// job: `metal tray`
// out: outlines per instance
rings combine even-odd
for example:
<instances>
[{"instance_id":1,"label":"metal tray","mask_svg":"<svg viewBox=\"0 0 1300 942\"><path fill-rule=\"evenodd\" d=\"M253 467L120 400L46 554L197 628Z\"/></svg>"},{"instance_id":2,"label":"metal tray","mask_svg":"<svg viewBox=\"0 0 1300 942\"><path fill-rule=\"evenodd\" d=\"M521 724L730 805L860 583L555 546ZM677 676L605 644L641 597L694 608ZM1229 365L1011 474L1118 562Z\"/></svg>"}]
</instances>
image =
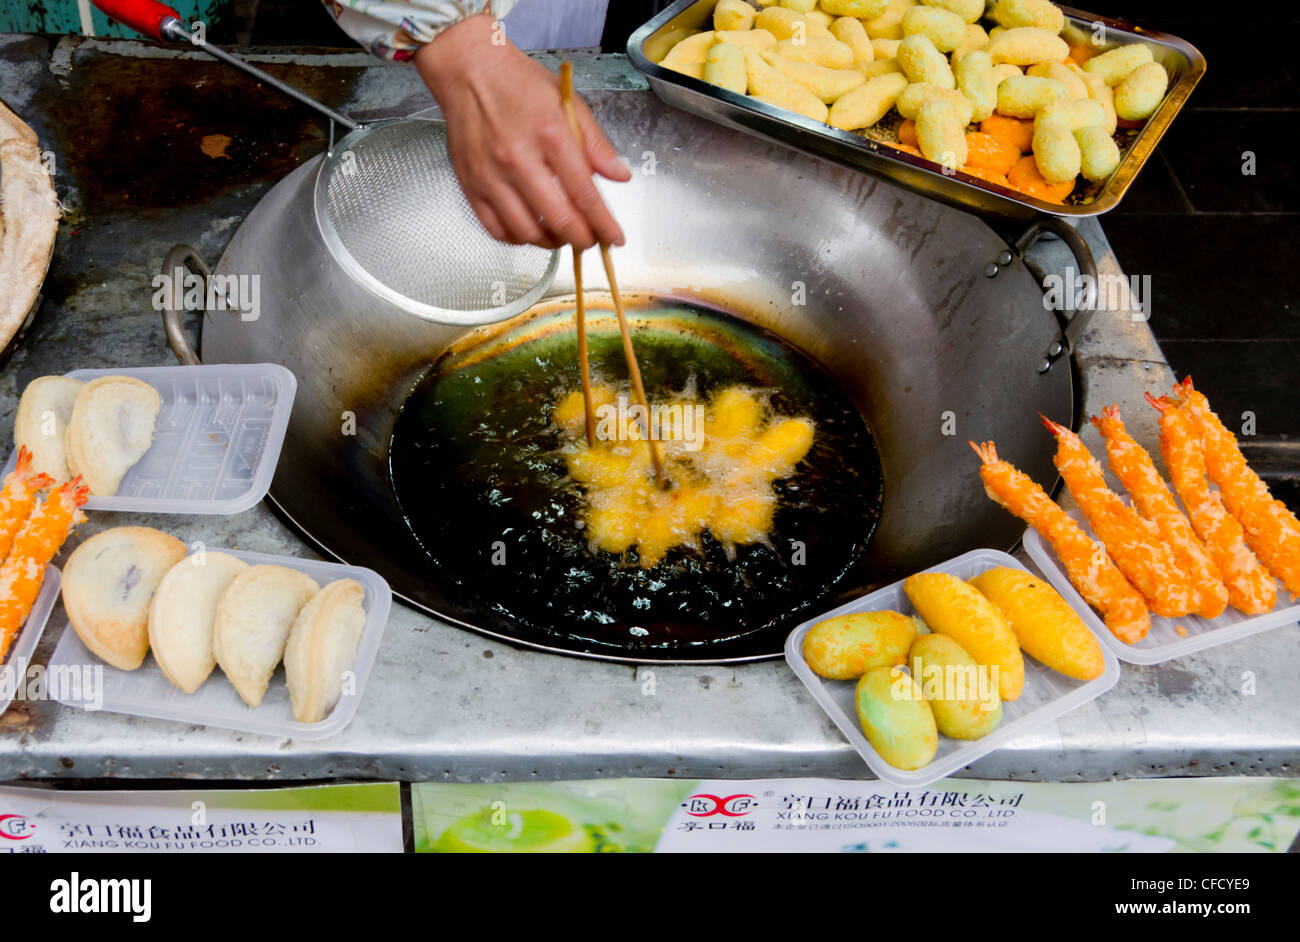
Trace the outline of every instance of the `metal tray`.
<instances>
[{"instance_id":1,"label":"metal tray","mask_svg":"<svg viewBox=\"0 0 1300 942\"><path fill-rule=\"evenodd\" d=\"M1170 72L1171 84L1162 103L1142 128L1131 131L1132 139L1123 145L1121 164L1105 183L1077 186L1067 205L1049 203L964 173L947 174L936 164L853 132L844 131L656 65L677 41L693 32L710 28L716 0L678 0L637 30L629 39L627 53L634 66L645 75L651 88L665 103L696 115L896 182L937 200L971 211L1024 221L1040 212L1069 218L1100 214L1115 208L1204 73L1207 65L1200 52L1184 40L1066 7L1066 36L1080 39L1091 36L1098 22L1104 26L1104 50L1139 41L1152 45L1155 58Z\"/></svg>"}]
</instances>

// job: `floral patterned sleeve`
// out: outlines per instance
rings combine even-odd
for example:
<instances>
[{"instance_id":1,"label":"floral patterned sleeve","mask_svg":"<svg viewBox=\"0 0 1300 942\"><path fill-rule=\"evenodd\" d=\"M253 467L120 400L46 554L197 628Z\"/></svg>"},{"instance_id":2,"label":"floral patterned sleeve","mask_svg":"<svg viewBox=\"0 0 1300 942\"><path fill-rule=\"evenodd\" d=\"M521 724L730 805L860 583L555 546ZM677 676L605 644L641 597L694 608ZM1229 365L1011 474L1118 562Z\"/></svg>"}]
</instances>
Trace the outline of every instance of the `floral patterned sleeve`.
<instances>
[{"instance_id":1,"label":"floral patterned sleeve","mask_svg":"<svg viewBox=\"0 0 1300 942\"><path fill-rule=\"evenodd\" d=\"M344 31L375 55L386 60L402 62L410 61L418 47L430 41L440 32L475 14L488 13L504 18L517 0L322 0Z\"/></svg>"}]
</instances>

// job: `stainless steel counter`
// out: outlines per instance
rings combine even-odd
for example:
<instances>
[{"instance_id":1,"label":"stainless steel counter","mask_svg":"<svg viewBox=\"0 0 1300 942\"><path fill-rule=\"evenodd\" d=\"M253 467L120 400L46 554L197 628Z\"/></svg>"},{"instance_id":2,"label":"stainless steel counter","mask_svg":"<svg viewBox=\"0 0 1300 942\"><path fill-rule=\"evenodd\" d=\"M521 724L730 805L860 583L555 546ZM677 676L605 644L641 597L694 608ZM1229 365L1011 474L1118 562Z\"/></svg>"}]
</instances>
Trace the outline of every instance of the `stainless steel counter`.
<instances>
[{"instance_id":1,"label":"stainless steel counter","mask_svg":"<svg viewBox=\"0 0 1300 942\"><path fill-rule=\"evenodd\" d=\"M347 731L330 741L300 742L71 709L48 702L17 702L0 720L0 780L47 778L309 779L343 777L447 781L521 780L621 776L824 776L868 779L869 772L781 661L730 668L665 666L635 668L541 654L496 644L396 605L359 714ZM1300 634L1294 625L1156 667L1124 666L1120 683L1101 699L973 764L962 774L995 779L1069 780L1204 774L1295 775L1300 764ZM174 363L149 300L149 280L171 242L190 241L214 259L248 208L276 177L251 171L241 183L161 210L110 199L102 179L89 181L73 159L72 178L55 178L77 215L61 236L45 304L26 341L0 377L0 433L9 437L18 393L31 377L83 367ZM0 37L0 97L35 120L43 140L58 139L59 95L86 94L78 73L94 73L93 91L110 101L134 92L105 79L145 65L180 88L200 66L194 57L128 42L43 42L29 37ZM1138 407L1144 389L1168 387L1172 376L1145 322L1128 306L1096 314L1077 351L1087 414L1119 401L1138 440L1155 445L1154 410ZM412 72L358 54L295 58L303 74L340 75L329 104L360 116L411 111L427 100ZM132 522L183 531L187 539L253 551L312 555L264 506L227 518L99 514L86 530ZM643 83L621 57L597 57L579 64L578 86L646 94ZM1032 266L1061 274L1074 263L1059 241L1042 241L1030 252ZM1122 274L1097 222L1079 225L1105 276ZM36 660L45 660L67 623L60 606L52 618ZM141 165L138 187L150 187L149 171Z\"/></svg>"}]
</instances>

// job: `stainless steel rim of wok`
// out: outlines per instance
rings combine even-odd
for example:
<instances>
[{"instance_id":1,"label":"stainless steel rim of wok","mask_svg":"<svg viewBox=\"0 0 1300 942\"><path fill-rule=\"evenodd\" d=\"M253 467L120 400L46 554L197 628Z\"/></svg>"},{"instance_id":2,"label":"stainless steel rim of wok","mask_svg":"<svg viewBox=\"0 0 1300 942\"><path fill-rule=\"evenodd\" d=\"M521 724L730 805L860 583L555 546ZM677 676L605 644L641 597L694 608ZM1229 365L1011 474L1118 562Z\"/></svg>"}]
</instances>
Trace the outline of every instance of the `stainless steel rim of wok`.
<instances>
[{"instance_id":1,"label":"stainless steel rim of wok","mask_svg":"<svg viewBox=\"0 0 1300 942\"><path fill-rule=\"evenodd\" d=\"M1000 454L1042 483L1055 482L1051 436L1042 433L1038 411L1075 426L1075 378L1069 343L1082 321L1076 318L1066 333L1018 253L1039 233L1036 225L1011 246L982 220L907 190L667 108L648 92L586 94L618 150L642 160L631 183L601 187L629 239L616 258L622 288L701 300L774 331L822 363L864 414L874 431L884 468L885 498L881 520L867 551L874 583L884 583L981 545L1008 549L1017 543L1024 526L985 497L967 440L996 440ZM608 654L541 631L527 631L476 600L457 599L449 588L414 575L423 553L405 526L389 486L386 447L404 397L438 354L467 330L413 316L358 285L333 262L317 224L313 193L324 158L319 156L288 175L248 215L217 267L217 274L261 274L263 286L261 315L251 322L224 310L204 313L201 344L205 362L281 362L298 376L298 395L269 499L284 517L325 554L379 571L406 603L454 624L506 641L566 654L635 663L744 661L779 656L787 628L704 649ZM1096 270L1082 240L1060 220L1039 220L1074 248L1080 271ZM194 356L176 311L168 311L168 336L183 363ZM573 293L567 261L548 296ZM189 252L180 246L167 261L168 270Z\"/></svg>"}]
</instances>

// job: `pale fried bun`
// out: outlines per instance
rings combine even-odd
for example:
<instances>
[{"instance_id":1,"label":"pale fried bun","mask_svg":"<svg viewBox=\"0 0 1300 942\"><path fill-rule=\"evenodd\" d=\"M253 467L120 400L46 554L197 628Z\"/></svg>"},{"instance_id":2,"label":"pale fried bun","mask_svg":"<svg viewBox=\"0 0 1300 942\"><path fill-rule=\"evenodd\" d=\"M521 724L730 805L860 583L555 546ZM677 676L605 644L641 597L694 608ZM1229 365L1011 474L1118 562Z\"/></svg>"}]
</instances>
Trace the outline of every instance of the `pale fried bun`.
<instances>
[{"instance_id":1,"label":"pale fried bun","mask_svg":"<svg viewBox=\"0 0 1300 942\"><path fill-rule=\"evenodd\" d=\"M112 666L125 670L135 670L143 662L149 646L148 622L150 605L156 588L166 573L185 556L186 548L181 541L163 532L145 527L121 527L102 531L88 538L69 556L63 572L62 597L72 627L89 650Z\"/></svg>"},{"instance_id":2,"label":"pale fried bun","mask_svg":"<svg viewBox=\"0 0 1300 942\"><path fill-rule=\"evenodd\" d=\"M148 633L150 648L163 674L184 693L192 694L203 684L215 665L213 650L213 627L219 600L230 583L241 573L250 568L248 564L230 555L217 552L201 552L178 561L164 576L158 586L149 610Z\"/></svg>"},{"instance_id":3,"label":"pale fried bun","mask_svg":"<svg viewBox=\"0 0 1300 942\"><path fill-rule=\"evenodd\" d=\"M15 448L26 446L32 455L31 469L35 473L44 473L53 478L55 484L66 482L72 477L68 470L65 446L65 433L75 400L84 385L82 381L62 376L44 376L31 381L22 393L15 418L14 431Z\"/></svg>"},{"instance_id":4,"label":"pale fried bun","mask_svg":"<svg viewBox=\"0 0 1300 942\"><path fill-rule=\"evenodd\" d=\"M363 606L364 589L356 580L342 579L328 584L302 609L292 628L284 658L286 678L295 720L309 724L321 720L333 709L339 698L345 674L353 665L366 618Z\"/></svg>"},{"instance_id":5,"label":"pale fried bun","mask_svg":"<svg viewBox=\"0 0 1300 942\"><path fill-rule=\"evenodd\" d=\"M258 565L249 568L233 579L219 600L213 630L214 657L243 700L253 708L260 704L276 667L281 661L292 626L301 609L319 591L319 585L304 573L278 565Z\"/></svg>"},{"instance_id":6,"label":"pale fried bun","mask_svg":"<svg viewBox=\"0 0 1300 942\"><path fill-rule=\"evenodd\" d=\"M155 422L161 403L159 393L148 383L127 376L107 376L86 383L76 398L66 433L66 443L68 470L72 475L80 474L94 496L112 496L116 493L127 471L147 452L153 441Z\"/></svg>"}]
</instances>

